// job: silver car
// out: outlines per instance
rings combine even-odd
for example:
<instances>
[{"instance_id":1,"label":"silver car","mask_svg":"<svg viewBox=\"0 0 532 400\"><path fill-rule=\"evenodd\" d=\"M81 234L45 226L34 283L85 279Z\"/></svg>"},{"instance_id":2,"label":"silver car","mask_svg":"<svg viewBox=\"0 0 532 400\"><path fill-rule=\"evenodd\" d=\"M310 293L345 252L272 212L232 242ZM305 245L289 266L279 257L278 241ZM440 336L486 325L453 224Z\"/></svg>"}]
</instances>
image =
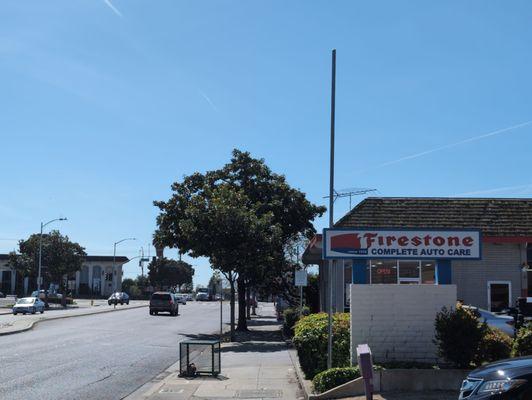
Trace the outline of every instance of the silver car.
<instances>
[{"instance_id":1,"label":"silver car","mask_svg":"<svg viewBox=\"0 0 532 400\"><path fill-rule=\"evenodd\" d=\"M41 300L37 298L33 297L25 297L27 298L22 298L18 300L12 309L13 315L17 315L19 312L24 314L29 313L34 314L37 312L44 313L45 303Z\"/></svg>"},{"instance_id":2,"label":"silver car","mask_svg":"<svg viewBox=\"0 0 532 400\"><path fill-rule=\"evenodd\" d=\"M175 294L175 297L178 303L181 304L186 305L187 298L185 294Z\"/></svg>"},{"instance_id":3,"label":"silver car","mask_svg":"<svg viewBox=\"0 0 532 400\"><path fill-rule=\"evenodd\" d=\"M485 323L491 328L495 328L505 333L511 337L515 336L514 335L514 317L507 315L502 315L491 312L484 309L473 306L462 306L465 308L475 313L479 319L480 322Z\"/></svg>"}]
</instances>

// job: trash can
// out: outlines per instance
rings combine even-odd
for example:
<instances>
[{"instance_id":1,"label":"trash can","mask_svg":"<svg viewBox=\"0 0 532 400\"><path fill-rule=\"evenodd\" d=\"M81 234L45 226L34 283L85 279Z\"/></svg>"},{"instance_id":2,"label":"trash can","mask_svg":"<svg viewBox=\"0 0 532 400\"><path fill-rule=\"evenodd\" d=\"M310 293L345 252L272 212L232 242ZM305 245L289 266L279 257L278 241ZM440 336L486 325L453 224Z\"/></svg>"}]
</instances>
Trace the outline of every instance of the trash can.
<instances>
[{"instance_id":1,"label":"trash can","mask_svg":"<svg viewBox=\"0 0 532 400\"><path fill-rule=\"evenodd\" d=\"M216 377L221 371L221 345L219 340L188 340L180 342L180 376L186 376L191 377L202 374L208 374Z\"/></svg>"}]
</instances>

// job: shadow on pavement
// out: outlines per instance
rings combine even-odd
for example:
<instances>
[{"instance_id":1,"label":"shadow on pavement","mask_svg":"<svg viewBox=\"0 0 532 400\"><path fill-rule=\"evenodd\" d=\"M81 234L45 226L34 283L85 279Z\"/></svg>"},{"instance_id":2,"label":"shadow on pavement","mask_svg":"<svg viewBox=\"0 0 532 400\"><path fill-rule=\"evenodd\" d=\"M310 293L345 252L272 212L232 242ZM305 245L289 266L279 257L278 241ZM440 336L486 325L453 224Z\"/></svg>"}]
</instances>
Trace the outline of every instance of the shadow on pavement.
<instances>
[{"instance_id":1,"label":"shadow on pavement","mask_svg":"<svg viewBox=\"0 0 532 400\"><path fill-rule=\"evenodd\" d=\"M282 351L287 349L286 343L282 342L260 342L255 341L251 342L242 342L240 343L236 342L230 345L222 347L221 352L224 353L228 353L232 352L236 353L253 352L265 353L272 352L277 352Z\"/></svg>"}]
</instances>

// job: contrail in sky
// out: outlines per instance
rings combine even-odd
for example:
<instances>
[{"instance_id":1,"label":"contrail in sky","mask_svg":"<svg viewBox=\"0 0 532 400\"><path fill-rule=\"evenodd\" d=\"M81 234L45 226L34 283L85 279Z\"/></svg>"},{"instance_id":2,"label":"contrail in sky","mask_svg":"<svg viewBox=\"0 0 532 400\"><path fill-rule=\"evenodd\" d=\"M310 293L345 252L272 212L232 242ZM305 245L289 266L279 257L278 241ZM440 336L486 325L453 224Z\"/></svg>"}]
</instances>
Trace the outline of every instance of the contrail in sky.
<instances>
[{"instance_id":1,"label":"contrail in sky","mask_svg":"<svg viewBox=\"0 0 532 400\"><path fill-rule=\"evenodd\" d=\"M457 194L451 197L472 196L490 194L502 193L507 192L518 194L524 194L528 192L528 191L532 192L532 183L527 184L515 186L511 186L495 188L484 190L474 191Z\"/></svg>"},{"instance_id":2,"label":"contrail in sky","mask_svg":"<svg viewBox=\"0 0 532 400\"><path fill-rule=\"evenodd\" d=\"M198 91L200 94L208 103L213 109L215 112L219 112L218 108L217 107L212 101L203 91L198 89Z\"/></svg>"},{"instance_id":3,"label":"contrail in sky","mask_svg":"<svg viewBox=\"0 0 532 400\"><path fill-rule=\"evenodd\" d=\"M110 0L103 0L106 5L117 15L120 17L123 17L122 13L112 4Z\"/></svg>"},{"instance_id":4,"label":"contrail in sky","mask_svg":"<svg viewBox=\"0 0 532 400\"><path fill-rule=\"evenodd\" d=\"M417 158L433 153L455 147L464 144L480 140L507 132L527 126L532 124L532 121L528 121L519 124L497 130L484 134L477 136L472 137L456 142L438 147L418 153L417 153L394 160L383 163L374 167L358 171L359 173L381 168L399 163L405 161Z\"/></svg>"}]
</instances>

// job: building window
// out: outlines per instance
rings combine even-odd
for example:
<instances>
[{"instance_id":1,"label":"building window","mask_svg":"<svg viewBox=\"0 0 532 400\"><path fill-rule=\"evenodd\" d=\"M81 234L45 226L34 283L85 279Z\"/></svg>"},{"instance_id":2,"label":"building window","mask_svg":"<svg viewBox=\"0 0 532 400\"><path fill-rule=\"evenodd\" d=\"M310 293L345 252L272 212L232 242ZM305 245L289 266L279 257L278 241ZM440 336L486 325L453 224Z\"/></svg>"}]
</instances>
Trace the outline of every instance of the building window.
<instances>
[{"instance_id":1,"label":"building window","mask_svg":"<svg viewBox=\"0 0 532 400\"><path fill-rule=\"evenodd\" d=\"M425 284L436 284L436 265L435 261L391 260L371 260L370 263L369 283L374 284Z\"/></svg>"},{"instance_id":2,"label":"building window","mask_svg":"<svg viewBox=\"0 0 532 400\"><path fill-rule=\"evenodd\" d=\"M397 284L397 261L381 260L371 260L371 273L370 275L371 279L370 284Z\"/></svg>"}]
</instances>

